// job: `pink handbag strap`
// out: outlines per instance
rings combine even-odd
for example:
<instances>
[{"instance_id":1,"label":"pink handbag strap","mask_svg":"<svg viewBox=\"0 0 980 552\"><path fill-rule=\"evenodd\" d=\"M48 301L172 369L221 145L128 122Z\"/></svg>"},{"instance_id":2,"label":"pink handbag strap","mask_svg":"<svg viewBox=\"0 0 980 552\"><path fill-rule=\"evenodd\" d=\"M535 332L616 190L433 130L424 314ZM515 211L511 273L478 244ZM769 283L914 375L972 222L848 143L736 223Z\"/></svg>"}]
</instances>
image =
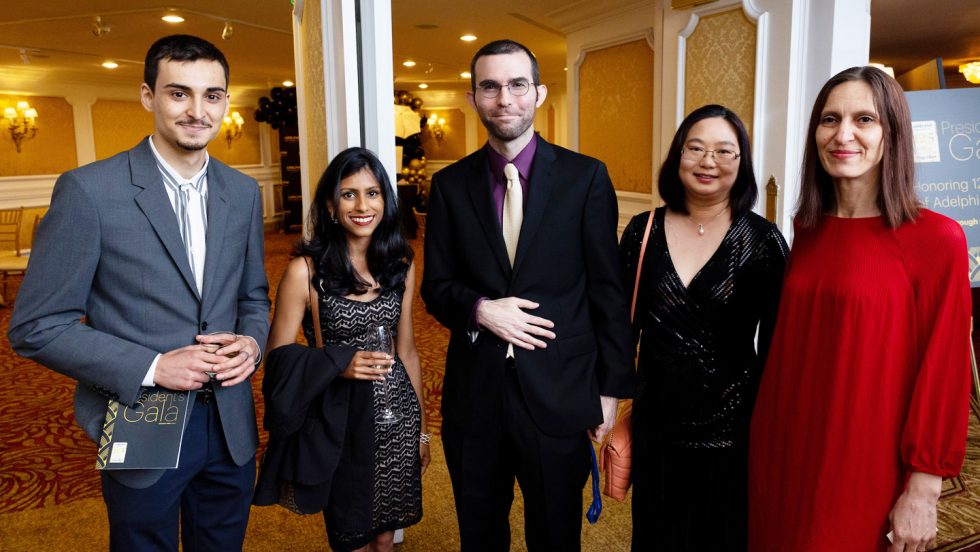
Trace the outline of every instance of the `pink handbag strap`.
<instances>
[{"instance_id":1,"label":"pink handbag strap","mask_svg":"<svg viewBox=\"0 0 980 552\"><path fill-rule=\"evenodd\" d=\"M637 266L636 274L630 312L630 321L632 322L634 317L642 266L654 215L654 211L651 210L647 222L642 239Z\"/></svg>"}]
</instances>

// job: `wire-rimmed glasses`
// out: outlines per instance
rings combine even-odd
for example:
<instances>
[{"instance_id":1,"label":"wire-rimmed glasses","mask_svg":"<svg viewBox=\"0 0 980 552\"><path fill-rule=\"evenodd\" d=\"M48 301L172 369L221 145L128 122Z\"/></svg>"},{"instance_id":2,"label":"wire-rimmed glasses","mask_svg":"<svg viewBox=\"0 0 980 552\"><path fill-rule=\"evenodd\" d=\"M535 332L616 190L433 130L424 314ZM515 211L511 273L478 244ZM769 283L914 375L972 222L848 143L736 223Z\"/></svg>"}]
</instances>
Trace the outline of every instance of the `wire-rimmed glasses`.
<instances>
[{"instance_id":1,"label":"wire-rimmed glasses","mask_svg":"<svg viewBox=\"0 0 980 552\"><path fill-rule=\"evenodd\" d=\"M740 157L740 153L730 149L721 148L723 149L710 150L700 146L683 146L681 153L681 159L691 162L698 162L705 158L708 153L712 154L714 161L720 165L725 165L733 163Z\"/></svg>"},{"instance_id":2,"label":"wire-rimmed glasses","mask_svg":"<svg viewBox=\"0 0 980 552\"><path fill-rule=\"evenodd\" d=\"M532 86L530 82L524 79L516 79L504 84L498 83L494 81L486 81L482 82L476 86L476 90L483 98L490 99L496 98L500 93L503 88L507 88L510 94L514 96L522 96L527 94Z\"/></svg>"}]
</instances>

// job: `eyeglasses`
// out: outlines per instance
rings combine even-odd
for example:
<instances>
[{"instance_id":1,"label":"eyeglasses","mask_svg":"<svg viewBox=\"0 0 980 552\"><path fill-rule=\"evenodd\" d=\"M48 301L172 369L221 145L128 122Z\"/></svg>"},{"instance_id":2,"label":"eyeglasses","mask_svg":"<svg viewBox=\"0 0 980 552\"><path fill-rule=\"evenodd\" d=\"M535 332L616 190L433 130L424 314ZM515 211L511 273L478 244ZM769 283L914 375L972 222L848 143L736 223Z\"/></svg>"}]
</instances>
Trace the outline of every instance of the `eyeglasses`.
<instances>
[{"instance_id":1,"label":"eyeglasses","mask_svg":"<svg viewBox=\"0 0 980 552\"><path fill-rule=\"evenodd\" d=\"M728 149L708 150L699 146L686 146L682 149L681 158L686 161L698 162L705 158L708 153L711 153L716 163L720 165L726 165L735 161L740 157L740 153Z\"/></svg>"},{"instance_id":2,"label":"eyeglasses","mask_svg":"<svg viewBox=\"0 0 980 552\"><path fill-rule=\"evenodd\" d=\"M493 81L486 81L476 86L478 92L483 98L490 99L496 98L500 93L503 88L507 88L512 96L522 96L527 94L531 87L531 83L523 79L515 80L503 85Z\"/></svg>"}]
</instances>

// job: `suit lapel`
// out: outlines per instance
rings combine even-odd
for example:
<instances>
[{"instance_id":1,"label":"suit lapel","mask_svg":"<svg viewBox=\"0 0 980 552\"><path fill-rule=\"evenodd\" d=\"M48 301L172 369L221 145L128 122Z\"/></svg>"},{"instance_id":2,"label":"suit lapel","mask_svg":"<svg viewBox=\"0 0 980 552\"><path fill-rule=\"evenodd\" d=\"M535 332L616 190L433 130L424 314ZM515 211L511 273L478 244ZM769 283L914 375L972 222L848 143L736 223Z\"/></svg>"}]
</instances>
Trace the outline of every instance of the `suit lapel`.
<instances>
[{"instance_id":1,"label":"suit lapel","mask_svg":"<svg viewBox=\"0 0 980 552\"><path fill-rule=\"evenodd\" d=\"M530 247L540 226L545 213L548 200L556 184L554 176L555 162L556 158L553 146L539 136L537 144L529 180L530 189L515 257L514 269L515 273L520 269L522 262Z\"/></svg>"},{"instance_id":2,"label":"suit lapel","mask_svg":"<svg viewBox=\"0 0 980 552\"><path fill-rule=\"evenodd\" d=\"M505 274L511 274L511 268L502 234L502 230L497 218L491 187L486 150L481 148L470 160L468 169L469 173L466 184L478 220L486 236L494 257Z\"/></svg>"},{"instance_id":3,"label":"suit lapel","mask_svg":"<svg viewBox=\"0 0 980 552\"><path fill-rule=\"evenodd\" d=\"M206 258L205 263L203 285L203 298L210 297L209 291L214 283L216 268L220 263L223 250L223 243L229 210L226 185L213 158L209 163L207 182L208 189L207 212Z\"/></svg>"},{"instance_id":4,"label":"suit lapel","mask_svg":"<svg viewBox=\"0 0 980 552\"><path fill-rule=\"evenodd\" d=\"M129 153L133 185L142 189L135 197L135 201L146 217L171 257L185 281L195 295L198 296L195 282L180 233L174 209L166 192L161 175L147 138Z\"/></svg>"}]
</instances>

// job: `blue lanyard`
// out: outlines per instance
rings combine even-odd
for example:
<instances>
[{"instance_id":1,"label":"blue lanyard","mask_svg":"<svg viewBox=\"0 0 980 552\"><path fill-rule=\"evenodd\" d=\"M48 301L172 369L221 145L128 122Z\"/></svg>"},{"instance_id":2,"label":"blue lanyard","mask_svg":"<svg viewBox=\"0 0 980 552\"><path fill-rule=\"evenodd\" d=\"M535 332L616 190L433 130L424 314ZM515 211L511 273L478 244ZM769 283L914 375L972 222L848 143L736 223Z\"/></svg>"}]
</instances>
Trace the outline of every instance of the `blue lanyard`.
<instances>
[{"instance_id":1,"label":"blue lanyard","mask_svg":"<svg viewBox=\"0 0 980 552\"><path fill-rule=\"evenodd\" d=\"M587 520L592 524L596 523L602 511L602 502L600 490L599 475L598 464L594 447L590 441L589 446L591 454L591 473L593 497L592 502L586 513Z\"/></svg>"}]
</instances>

